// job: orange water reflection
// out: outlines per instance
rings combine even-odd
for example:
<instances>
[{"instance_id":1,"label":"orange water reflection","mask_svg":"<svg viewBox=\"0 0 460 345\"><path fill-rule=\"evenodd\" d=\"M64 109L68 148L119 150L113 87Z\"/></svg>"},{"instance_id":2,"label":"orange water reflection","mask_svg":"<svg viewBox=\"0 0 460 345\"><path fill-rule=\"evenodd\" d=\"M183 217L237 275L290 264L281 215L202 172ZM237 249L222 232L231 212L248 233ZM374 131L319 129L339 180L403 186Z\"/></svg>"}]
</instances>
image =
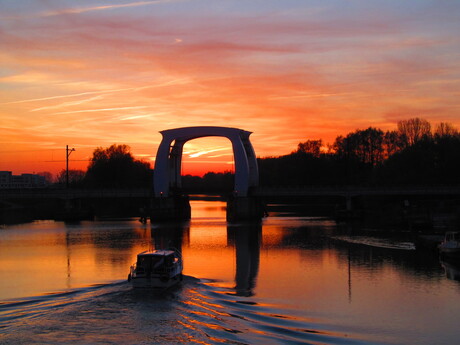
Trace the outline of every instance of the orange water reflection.
<instances>
[{"instance_id":1,"label":"orange water reflection","mask_svg":"<svg viewBox=\"0 0 460 345\"><path fill-rule=\"evenodd\" d=\"M378 334L381 341L394 342L394 333L408 337L425 332L428 324L432 334L449 334L460 314L460 308L454 303L460 297L460 286L453 268L444 263L445 272L437 258L416 251L381 248L344 242L333 238L342 231L330 220L296 217L270 217L259 224L228 224L225 220L225 203L218 201L192 201L192 221L157 225L143 225L137 220L83 222L76 224L66 224L58 222L43 222L5 227L0 230L0 300L26 297L103 283L125 280L130 266L140 251L156 247L175 247L182 251L184 259L184 274L198 278L215 293L211 299L202 291L191 292L185 303L207 316L226 312L216 294L274 309L282 305L284 312L294 319L315 321L316 330L327 332L345 329L349 332Z\"/></svg>"},{"instance_id":2,"label":"orange water reflection","mask_svg":"<svg viewBox=\"0 0 460 345\"><path fill-rule=\"evenodd\" d=\"M114 222L95 223L89 222L84 222L77 224L65 224L61 222L44 221L10 227L3 229L0 254L1 290L1 297L5 299L28 296L112 281L123 278L127 273L127 268L134 259L137 253L147 247L151 241L150 229L141 226L137 221L125 222L121 225Z\"/></svg>"}]
</instances>

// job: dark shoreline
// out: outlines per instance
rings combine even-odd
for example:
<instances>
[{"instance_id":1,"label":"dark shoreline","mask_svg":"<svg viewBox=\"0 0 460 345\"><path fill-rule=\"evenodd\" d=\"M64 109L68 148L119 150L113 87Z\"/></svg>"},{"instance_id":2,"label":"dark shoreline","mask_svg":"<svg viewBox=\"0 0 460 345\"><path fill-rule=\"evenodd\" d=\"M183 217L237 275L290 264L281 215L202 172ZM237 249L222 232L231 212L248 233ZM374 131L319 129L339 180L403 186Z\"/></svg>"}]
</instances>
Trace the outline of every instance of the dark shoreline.
<instances>
[{"instance_id":1,"label":"dark shoreline","mask_svg":"<svg viewBox=\"0 0 460 345\"><path fill-rule=\"evenodd\" d=\"M272 196L262 197L269 215L295 214L316 217L323 217L332 219L339 223L353 223L376 226L401 231L406 231L435 234L441 234L449 230L456 230L460 225L460 196L453 195L441 196L358 196L353 198L353 207L348 209L344 198L337 196ZM147 208L150 204L150 194L148 190L51 190L38 190L16 191L20 197L9 196L5 193L0 200L0 224L9 224L29 222L35 220L51 219L58 220L75 220L94 219L94 217L139 217L141 210ZM226 195L214 193L190 194L190 200L213 200L226 201Z\"/></svg>"}]
</instances>

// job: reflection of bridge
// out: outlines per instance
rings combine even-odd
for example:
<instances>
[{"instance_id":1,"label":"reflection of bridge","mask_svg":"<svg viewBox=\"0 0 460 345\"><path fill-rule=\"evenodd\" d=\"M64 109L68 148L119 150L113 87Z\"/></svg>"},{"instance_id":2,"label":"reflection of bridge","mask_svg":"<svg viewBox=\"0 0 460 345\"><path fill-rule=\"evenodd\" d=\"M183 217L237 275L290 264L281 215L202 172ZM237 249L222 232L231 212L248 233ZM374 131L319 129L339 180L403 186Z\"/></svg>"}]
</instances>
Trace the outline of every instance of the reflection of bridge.
<instances>
[{"instance_id":1,"label":"reflection of bridge","mask_svg":"<svg viewBox=\"0 0 460 345\"><path fill-rule=\"evenodd\" d=\"M231 225L227 224L227 243L220 247L213 245L211 250L216 250L220 251L225 248L235 248L234 254L236 263L235 268L235 295L248 297L253 295L259 270L260 260L260 251L262 243L262 224L251 222ZM152 240L151 247L158 249L173 247L183 253L183 247L190 248L190 222L185 221L183 222L169 222L162 225L149 228Z\"/></svg>"}]
</instances>

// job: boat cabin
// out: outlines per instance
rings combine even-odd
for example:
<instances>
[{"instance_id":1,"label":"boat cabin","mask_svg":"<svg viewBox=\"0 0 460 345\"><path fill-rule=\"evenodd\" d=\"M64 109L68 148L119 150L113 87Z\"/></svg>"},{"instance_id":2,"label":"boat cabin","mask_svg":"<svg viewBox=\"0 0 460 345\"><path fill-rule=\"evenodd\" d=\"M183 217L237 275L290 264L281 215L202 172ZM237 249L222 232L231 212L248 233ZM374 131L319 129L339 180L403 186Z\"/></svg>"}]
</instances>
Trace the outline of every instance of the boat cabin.
<instances>
[{"instance_id":1,"label":"boat cabin","mask_svg":"<svg viewBox=\"0 0 460 345\"><path fill-rule=\"evenodd\" d=\"M460 233L458 232L446 232L445 237L445 242L458 241L460 240Z\"/></svg>"},{"instance_id":2,"label":"boat cabin","mask_svg":"<svg viewBox=\"0 0 460 345\"><path fill-rule=\"evenodd\" d=\"M137 257L136 269L137 273L146 272L153 272L159 270L163 270L166 268L173 266L175 260L174 251L166 250L155 250L153 251L146 251L138 254Z\"/></svg>"}]
</instances>

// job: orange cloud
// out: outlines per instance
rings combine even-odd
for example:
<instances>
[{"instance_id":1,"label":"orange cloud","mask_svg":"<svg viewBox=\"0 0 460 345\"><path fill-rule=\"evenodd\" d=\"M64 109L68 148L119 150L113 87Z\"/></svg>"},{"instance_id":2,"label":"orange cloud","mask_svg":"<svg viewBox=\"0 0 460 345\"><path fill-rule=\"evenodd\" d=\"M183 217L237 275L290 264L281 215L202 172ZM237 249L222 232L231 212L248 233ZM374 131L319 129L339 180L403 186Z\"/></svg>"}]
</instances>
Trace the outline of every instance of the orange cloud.
<instances>
[{"instance_id":1,"label":"orange cloud","mask_svg":"<svg viewBox=\"0 0 460 345\"><path fill-rule=\"evenodd\" d=\"M64 7L63 3L45 8L40 2L24 9L21 5L5 4L1 15L0 89L0 140L5 152L38 149L35 153L0 154L0 170L12 170L18 173L34 170L59 170L63 165L51 163L47 150L62 151L66 144L76 148L74 165L84 169L93 149L119 143L130 144L134 153L152 160L161 139L160 130L177 127L205 125L237 127L252 131L251 139L258 156L282 155L293 151L300 141L322 138L325 142L333 142L336 136L370 126L392 129L403 118L422 116L433 122L447 121L459 126L458 99L460 87L457 33L460 29L455 14L460 6L453 4L427 8L420 4L399 5L397 12L391 2L383 4L329 2L314 7L310 2L290 4L267 0L262 8L229 1L209 7L186 1L140 1L102 5L90 1L83 7ZM208 152L195 158L184 157L184 165L205 171L209 167L226 170L232 161L230 144L210 138L193 152ZM220 148L225 156L214 157Z\"/></svg>"}]
</instances>

